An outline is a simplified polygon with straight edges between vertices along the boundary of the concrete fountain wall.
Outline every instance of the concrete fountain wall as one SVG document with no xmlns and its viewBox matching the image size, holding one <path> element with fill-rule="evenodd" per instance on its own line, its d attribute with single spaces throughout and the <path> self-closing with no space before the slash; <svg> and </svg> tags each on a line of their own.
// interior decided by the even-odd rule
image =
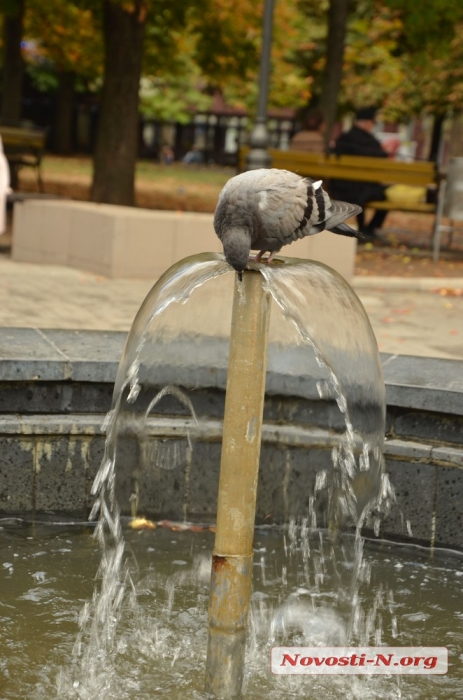
<svg viewBox="0 0 463 700">
<path fill-rule="evenodd" d="M 113 385 L 126 334 L 113 332 L 12 329 L 0 329 L 0 514 L 67 513 L 86 517 L 91 505 L 90 488 L 103 454 L 104 440 L 101 425 L 111 402 Z M 383 355 L 382 360 L 387 392 L 387 439 L 385 445 L 387 466 L 398 500 L 382 523 L 382 535 L 408 539 L 406 520 L 411 522 L 413 540 L 463 549 L 463 362 L 438 359 Z M 277 348 L 270 347 L 258 503 L 258 520 L 268 522 L 280 522 L 289 515 L 305 514 L 318 470 L 331 466 L 330 451 L 344 422 L 335 402 L 320 399 L 315 385 L 320 372 L 315 364 L 302 377 L 298 369 L 301 348 L 294 347 L 284 361 Z M 220 434 L 226 373 L 224 339 L 195 338 L 195 353 L 187 367 L 171 357 L 159 371 L 163 384 L 173 383 L 194 390 L 194 405 L 202 425 L 202 437 L 197 441 L 190 457 L 173 469 L 148 468 L 141 475 L 140 510 L 157 517 L 212 519 L 215 511 L 220 454 Z M 152 444 L 182 444 L 176 455 L 187 454 L 184 437 L 188 414 L 174 401 L 166 401 L 160 410 L 161 417 L 151 431 Z M 120 443 L 121 458 L 130 475 L 140 457 L 136 438 L 129 435 Z M 130 478 L 123 479 L 118 493 L 124 511 L 129 512 Z M 188 337 L 178 337 L 179 345 L 191 342 Z"/>
<path fill-rule="evenodd" d="M 13 240 L 12 259 L 19 262 L 64 265 L 114 278 L 155 279 L 176 262 L 188 256 L 207 250 L 221 252 L 222 246 L 214 231 L 212 214 L 175 211 L 162 211 L 59 199 L 53 200 L 25 200 L 15 204 L 13 223 Z M 325 231 L 315 236 L 309 236 L 292 243 L 291 255 L 323 262 L 336 270 L 349 282 L 354 274 L 356 240 Z"/>
</svg>

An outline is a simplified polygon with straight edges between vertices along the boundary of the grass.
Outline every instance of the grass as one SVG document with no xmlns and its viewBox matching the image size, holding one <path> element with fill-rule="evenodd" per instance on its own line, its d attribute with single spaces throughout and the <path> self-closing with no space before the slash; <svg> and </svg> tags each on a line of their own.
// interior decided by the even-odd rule
<svg viewBox="0 0 463 700">
<path fill-rule="evenodd" d="M 157 181 L 170 179 L 174 181 L 178 184 L 184 183 L 189 184 L 194 184 L 198 183 L 217 186 L 221 188 L 229 178 L 236 174 L 235 170 L 231 168 L 224 168 L 217 166 L 185 166 L 181 164 L 174 164 L 170 166 L 161 165 L 147 161 L 139 161 L 137 164 L 136 174 L 138 178 L 145 180 Z"/>
<path fill-rule="evenodd" d="M 90 158 L 45 156 L 42 161 L 42 174 L 44 177 L 51 176 L 65 176 L 74 175 L 86 177 L 91 177 L 93 170 L 92 162 Z"/>
<path fill-rule="evenodd" d="M 167 166 L 145 160 L 137 162 L 135 188 L 137 206 L 155 209 L 190 211 L 197 212 L 213 212 L 220 192 L 227 180 L 235 174 L 235 169 L 215 166 L 185 166 L 179 163 Z M 47 156 L 42 161 L 42 176 L 45 192 L 51 194 L 83 201 L 89 200 L 93 168 L 92 160 L 88 157 L 69 157 Z M 36 173 L 31 169 L 25 168 L 20 171 L 20 190 L 37 192 L 37 182 Z"/>
<path fill-rule="evenodd" d="M 136 174 L 137 184 L 142 182 L 169 183 L 178 187 L 196 185 L 209 185 L 221 188 L 229 178 L 236 174 L 232 168 L 223 168 L 216 166 L 187 166 L 177 163 L 170 166 L 161 165 L 147 160 L 137 162 Z M 67 157 L 47 156 L 43 159 L 42 170 L 44 181 L 48 178 L 73 177 L 91 178 L 93 170 L 92 160 L 87 157 Z"/>
</svg>

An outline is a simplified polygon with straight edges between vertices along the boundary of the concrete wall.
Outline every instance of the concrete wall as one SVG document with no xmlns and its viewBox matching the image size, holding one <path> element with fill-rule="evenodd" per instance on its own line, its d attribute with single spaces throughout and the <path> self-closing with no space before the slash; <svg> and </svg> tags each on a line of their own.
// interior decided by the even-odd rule
<svg viewBox="0 0 463 700">
<path fill-rule="evenodd" d="M 222 246 L 214 231 L 211 214 L 163 211 L 61 200 L 29 200 L 15 204 L 13 223 L 13 241 L 12 258 L 16 261 L 65 265 L 89 271 L 112 278 L 125 278 L 156 279 L 173 264 L 185 257 L 202 252 L 222 252 Z M 349 282 L 353 277 L 356 246 L 354 239 L 323 232 L 297 241 L 284 251 L 286 255 L 323 262 L 337 271 Z"/>
<path fill-rule="evenodd" d="M 67 513 L 87 517 L 91 504 L 90 487 L 103 455 L 104 437 L 101 426 L 111 402 L 112 387 L 126 334 L 120 333 L 11 329 L 0 329 L 0 514 Z M 462 362 L 412 357 L 382 356 L 388 407 L 385 449 L 387 468 L 398 499 L 381 525 L 383 535 L 408 539 L 406 520 L 410 520 L 413 540 L 463 549 L 463 369 Z M 190 395 L 201 422 L 192 454 L 184 435 L 193 426 L 187 410 L 174 401 L 163 403 L 156 420 L 150 424 L 146 441 L 141 441 L 128 429 L 119 444 L 121 471 L 117 491 L 123 510 L 128 513 L 132 474 L 139 471 L 141 490 L 140 510 L 155 517 L 214 519 L 219 469 L 221 430 L 226 374 L 223 345 L 218 344 L 215 362 L 209 338 L 207 342 L 211 368 L 207 374 L 192 361 L 190 366 L 170 364 L 168 357 L 162 373 L 165 384 L 175 379 Z M 277 370 L 269 363 L 258 498 L 258 520 L 281 522 L 290 515 L 305 515 L 318 471 L 331 465 L 331 451 L 344 422 L 334 401 L 320 401 L 316 387 L 317 365 L 295 383 L 293 371 L 286 374 L 280 359 Z M 169 460 L 170 470 L 158 467 L 163 460 Z M 148 453 L 149 467 L 139 470 Z M 297 362 L 297 348 L 289 363 Z"/>
</svg>

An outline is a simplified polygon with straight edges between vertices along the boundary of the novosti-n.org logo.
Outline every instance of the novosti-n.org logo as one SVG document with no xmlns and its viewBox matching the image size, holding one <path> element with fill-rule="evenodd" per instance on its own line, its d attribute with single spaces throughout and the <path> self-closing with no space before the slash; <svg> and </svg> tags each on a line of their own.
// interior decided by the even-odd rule
<svg viewBox="0 0 463 700">
<path fill-rule="evenodd" d="M 443 647 L 274 647 L 271 651 L 271 669 L 274 674 L 283 675 L 299 674 L 312 675 L 330 674 L 363 675 L 385 674 L 404 675 L 445 674 L 448 670 L 448 649 Z"/>
</svg>

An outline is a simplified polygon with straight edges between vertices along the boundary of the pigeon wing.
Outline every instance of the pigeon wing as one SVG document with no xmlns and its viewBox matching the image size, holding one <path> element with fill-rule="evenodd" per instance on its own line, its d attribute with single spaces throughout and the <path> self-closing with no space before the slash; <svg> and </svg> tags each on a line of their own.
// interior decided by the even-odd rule
<svg viewBox="0 0 463 700">
<path fill-rule="evenodd" d="M 276 251 L 283 246 L 306 236 L 315 234 L 324 229 L 330 229 L 339 225 L 347 219 L 361 211 L 360 207 L 331 199 L 321 186 L 321 181 L 315 183 L 312 179 L 302 177 L 292 172 L 278 169 L 260 169 L 243 173 L 233 178 L 225 185 L 220 196 L 214 219 L 214 225 L 219 238 L 223 239 L 230 227 L 243 228 L 252 232 L 252 249 Z"/>
<path fill-rule="evenodd" d="M 261 225 L 258 238 L 259 245 L 265 240 L 271 239 L 273 243 L 278 242 L 280 247 L 306 235 L 300 229 L 301 223 L 304 219 L 308 204 L 307 197 L 307 186 L 304 179 L 288 171 L 276 170 L 268 170 L 269 176 L 261 184 L 261 188 L 257 195 L 257 206 Z"/>
</svg>

